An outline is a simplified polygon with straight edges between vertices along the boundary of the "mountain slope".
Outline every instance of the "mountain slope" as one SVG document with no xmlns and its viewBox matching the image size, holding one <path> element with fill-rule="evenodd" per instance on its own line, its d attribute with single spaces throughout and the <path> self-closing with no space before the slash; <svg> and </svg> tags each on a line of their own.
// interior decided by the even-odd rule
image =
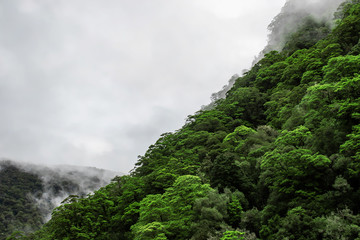
<svg viewBox="0 0 360 240">
<path fill-rule="evenodd" d="M 24 239 L 237 239 L 360 239 L 360 211 L 358 203 L 360 199 L 360 114 L 360 2 L 353 0 L 343 5 L 336 15 L 340 17 L 333 29 L 312 18 L 308 20 L 287 38 L 282 50 L 269 52 L 242 77 L 238 78 L 224 99 L 218 99 L 210 109 L 200 111 L 189 117 L 185 125 L 175 133 L 166 133 L 140 157 L 131 175 L 114 178 L 113 182 L 86 198 L 71 197 L 53 212 L 52 219 L 39 231 Z M 318 41 L 301 44 L 297 36 L 309 36 L 320 31 Z"/>
<path fill-rule="evenodd" d="M 4 239 L 13 232 L 19 230 L 26 232 L 32 232 L 39 229 L 50 217 L 51 213 L 55 207 L 59 206 L 62 201 L 70 195 L 78 195 L 83 196 L 109 183 L 111 178 L 115 176 L 114 172 L 91 168 L 69 166 L 47 167 L 2 160 L 0 164 L 0 239 Z"/>
</svg>

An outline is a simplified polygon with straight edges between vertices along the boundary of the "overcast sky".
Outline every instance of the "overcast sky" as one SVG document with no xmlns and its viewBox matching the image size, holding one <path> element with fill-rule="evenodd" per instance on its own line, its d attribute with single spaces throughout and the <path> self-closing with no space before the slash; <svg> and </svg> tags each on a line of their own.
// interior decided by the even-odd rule
<svg viewBox="0 0 360 240">
<path fill-rule="evenodd" d="M 201 106 L 209 103 L 211 94 L 220 90 L 234 74 L 250 67 L 252 60 L 265 47 L 268 33 L 267 26 L 285 3 L 284 0 L 102 0 L 2 0 L 0 7 L 0 158 L 44 164 L 67 164 L 91 166 L 119 171 L 125 173 L 133 168 L 138 156 L 144 154 L 148 146 L 155 142 L 162 133 L 179 129 L 184 123 L 187 116 L 196 112 Z"/>
</svg>

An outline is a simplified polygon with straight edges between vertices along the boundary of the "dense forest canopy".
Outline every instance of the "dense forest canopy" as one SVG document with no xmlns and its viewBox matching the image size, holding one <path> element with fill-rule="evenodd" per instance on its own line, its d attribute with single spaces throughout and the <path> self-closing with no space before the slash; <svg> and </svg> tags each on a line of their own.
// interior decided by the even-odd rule
<svg viewBox="0 0 360 240">
<path fill-rule="evenodd" d="M 14 232 L 10 239 L 163 239 L 314 239 L 360 239 L 360 9 L 360 1 L 354 0 L 342 3 L 336 14 L 336 21 L 333 25 L 305 15 L 296 31 L 287 35 L 281 50 L 269 52 L 241 77 L 237 78 L 225 98 L 218 98 L 211 107 L 202 110 L 188 117 L 186 124 L 180 129 L 172 133 L 166 133 L 141 156 L 130 175 L 114 178 L 112 183 L 85 197 L 71 196 L 64 201 L 62 205 L 54 210 L 51 220 L 35 233 L 25 236 L 20 232 Z"/>
</svg>

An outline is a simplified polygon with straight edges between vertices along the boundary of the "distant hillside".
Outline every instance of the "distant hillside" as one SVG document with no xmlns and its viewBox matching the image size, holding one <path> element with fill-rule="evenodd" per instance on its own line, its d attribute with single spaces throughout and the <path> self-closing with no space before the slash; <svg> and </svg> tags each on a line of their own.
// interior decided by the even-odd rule
<svg viewBox="0 0 360 240">
<path fill-rule="evenodd" d="M 109 183 L 115 175 L 119 175 L 114 172 L 88 167 L 59 166 L 55 167 L 46 167 L 37 165 L 20 163 L 6 160 L 0 161 L 0 239 L 3 239 L 11 233 L 17 230 L 28 232 L 32 232 L 36 230 L 51 217 L 51 213 L 55 207 L 59 206 L 64 199 L 71 195 L 85 196 L 89 193 Z"/>
</svg>

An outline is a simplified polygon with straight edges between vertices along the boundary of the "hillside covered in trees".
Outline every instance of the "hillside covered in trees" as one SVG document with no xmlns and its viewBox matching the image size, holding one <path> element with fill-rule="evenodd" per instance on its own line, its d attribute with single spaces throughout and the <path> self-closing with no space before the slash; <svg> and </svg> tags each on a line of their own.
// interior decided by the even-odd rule
<svg viewBox="0 0 360 240">
<path fill-rule="evenodd" d="M 61 201 L 70 195 L 78 195 L 83 196 L 109 183 L 111 178 L 117 173 L 89 167 L 61 166 L 46 167 L 32 164 L 28 164 L 6 160 L 0 160 L 0 240 L 3 240 L 13 232 L 20 231 L 27 233 L 33 232 L 39 229 L 49 219 L 54 208 L 60 205 Z"/>
<path fill-rule="evenodd" d="M 172 133 L 164 133 L 158 141 L 150 147 L 144 156 L 140 156 L 136 165 L 130 175 L 114 178 L 112 183 L 85 197 L 71 196 L 52 213 L 52 218 L 38 232 L 25 236 L 16 231 L 9 239 L 133 239 L 140 240 L 155 239 L 159 240 L 172 239 L 307 239 L 360 239 L 360 24 L 360 1 L 352 0 L 342 4 L 337 11 L 334 25 L 305 15 L 296 31 L 287 35 L 281 49 L 269 52 L 247 72 L 236 80 L 224 98 L 219 98 L 212 105 L 190 116 L 182 128 Z M 279 15 L 272 24 L 274 29 L 279 29 L 276 24 L 286 24 L 286 15 Z"/>
</svg>

